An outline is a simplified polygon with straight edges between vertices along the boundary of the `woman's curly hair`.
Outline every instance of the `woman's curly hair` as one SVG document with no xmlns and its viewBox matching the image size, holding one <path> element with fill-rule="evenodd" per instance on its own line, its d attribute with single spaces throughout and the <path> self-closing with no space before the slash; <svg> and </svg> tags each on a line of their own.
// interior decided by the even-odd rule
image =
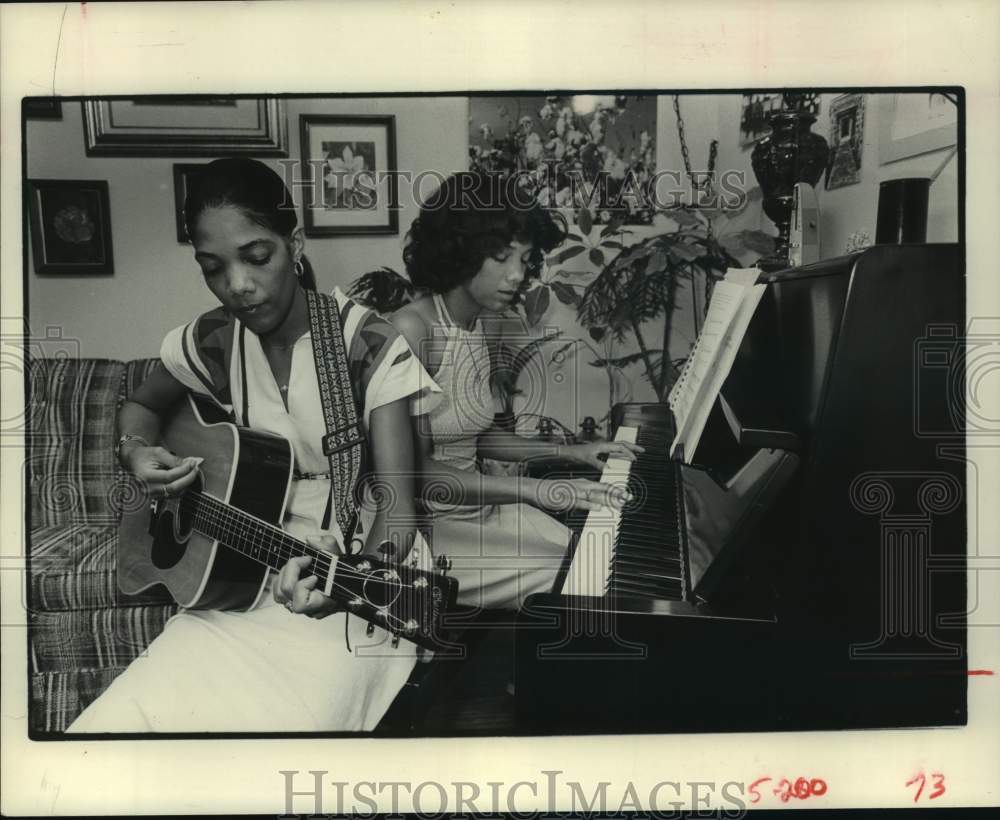
<svg viewBox="0 0 1000 820">
<path fill-rule="evenodd" d="M 527 262 L 526 281 L 540 275 L 545 255 L 562 242 L 566 237 L 565 221 L 557 214 L 558 221 L 537 203 L 515 176 L 461 172 L 452 175 L 424 202 L 408 233 L 403 255 L 407 272 L 414 286 L 441 293 L 475 277 L 485 260 L 502 254 L 514 240 L 532 247 Z"/>
</svg>

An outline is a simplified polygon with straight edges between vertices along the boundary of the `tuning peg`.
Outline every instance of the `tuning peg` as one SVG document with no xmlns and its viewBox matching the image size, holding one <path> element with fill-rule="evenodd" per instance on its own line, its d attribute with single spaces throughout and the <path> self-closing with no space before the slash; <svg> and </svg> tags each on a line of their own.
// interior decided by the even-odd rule
<svg viewBox="0 0 1000 820">
<path fill-rule="evenodd" d="M 367 560 L 362 560 L 357 564 L 356 570 L 360 572 L 370 572 L 372 569 L 372 564 Z"/>
<path fill-rule="evenodd" d="M 452 560 L 445 555 L 440 555 L 436 561 L 436 566 L 442 575 L 446 574 L 452 569 Z"/>
<path fill-rule="evenodd" d="M 411 637 L 417 634 L 419 630 L 419 623 L 416 619 L 410 618 L 404 623 L 403 632 L 407 637 Z"/>
<path fill-rule="evenodd" d="M 363 603 L 362 597 L 355 596 L 347 602 L 347 605 L 350 609 L 355 610 L 361 607 Z"/>
<path fill-rule="evenodd" d="M 412 584 L 413 588 L 418 589 L 426 589 L 429 585 L 427 580 L 424 576 L 420 576 L 413 580 Z"/>
</svg>

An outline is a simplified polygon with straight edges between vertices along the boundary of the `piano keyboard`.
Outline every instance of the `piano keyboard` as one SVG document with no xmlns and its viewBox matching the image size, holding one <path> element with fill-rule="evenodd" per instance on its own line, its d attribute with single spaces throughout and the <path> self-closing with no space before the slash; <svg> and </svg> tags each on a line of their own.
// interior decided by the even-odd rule
<svg viewBox="0 0 1000 820">
<path fill-rule="evenodd" d="M 678 490 L 679 486 L 678 465 L 669 459 L 670 432 L 665 425 L 645 424 L 639 427 L 621 425 L 614 440 L 638 444 L 646 449 L 633 461 L 609 457 L 601 476 L 602 482 L 628 490 L 634 498 L 620 510 L 605 508 L 591 511 L 579 539 L 562 591 L 566 595 L 596 596 L 617 595 L 686 601 L 686 564 L 679 520 Z"/>
</svg>

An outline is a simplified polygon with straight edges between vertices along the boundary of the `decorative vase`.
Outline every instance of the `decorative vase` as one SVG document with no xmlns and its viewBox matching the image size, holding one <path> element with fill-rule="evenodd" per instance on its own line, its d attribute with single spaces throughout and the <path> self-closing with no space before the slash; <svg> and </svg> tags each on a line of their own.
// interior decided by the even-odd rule
<svg viewBox="0 0 1000 820">
<path fill-rule="evenodd" d="M 759 140 L 751 155 L 752 168 L 763 193 L 763 210 L 775 224 L 779 232 L 773 253 L 758 262 L 758 266 L 765 271 L 777 270 L 788 267 L 789 239 L 791 217 L 794 204 L 794 184 L 803 182 L 813 185 L 817 183 L 828 163 L 829 151 L 827 140 L 809 130 L 816 119 L 815 115 L 802 111 L 780 109 L 767 118 L 772 133 Z"/>
</svg>

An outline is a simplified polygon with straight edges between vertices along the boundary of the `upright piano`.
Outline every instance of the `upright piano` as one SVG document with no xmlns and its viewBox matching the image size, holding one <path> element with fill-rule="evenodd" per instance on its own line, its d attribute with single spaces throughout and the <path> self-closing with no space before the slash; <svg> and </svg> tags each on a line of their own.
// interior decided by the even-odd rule
<svg viewBox="0 0 1000 820">
<path fill-rule="evenodd" d="M 620 405 L 613 414 L 616 438 L 637 441 L 645 450 L 636 462 L 609 460 L 602 479 L 628 488 L 634 497 L 620 513 L 595 510 L 567 556 L 553 593 L 530 596 L 517 619 L 514 693 L 520 730 L 531 733 L 718 731 L 963 725 L 966 720 L 966 517 L 964 443 L 964 259 L 959 244 L 877 246 L 847 257 L 759 276 L 766 289 L 690 464 L 669 458 L 675 422 L 667 405 Z"/>
</svg>

